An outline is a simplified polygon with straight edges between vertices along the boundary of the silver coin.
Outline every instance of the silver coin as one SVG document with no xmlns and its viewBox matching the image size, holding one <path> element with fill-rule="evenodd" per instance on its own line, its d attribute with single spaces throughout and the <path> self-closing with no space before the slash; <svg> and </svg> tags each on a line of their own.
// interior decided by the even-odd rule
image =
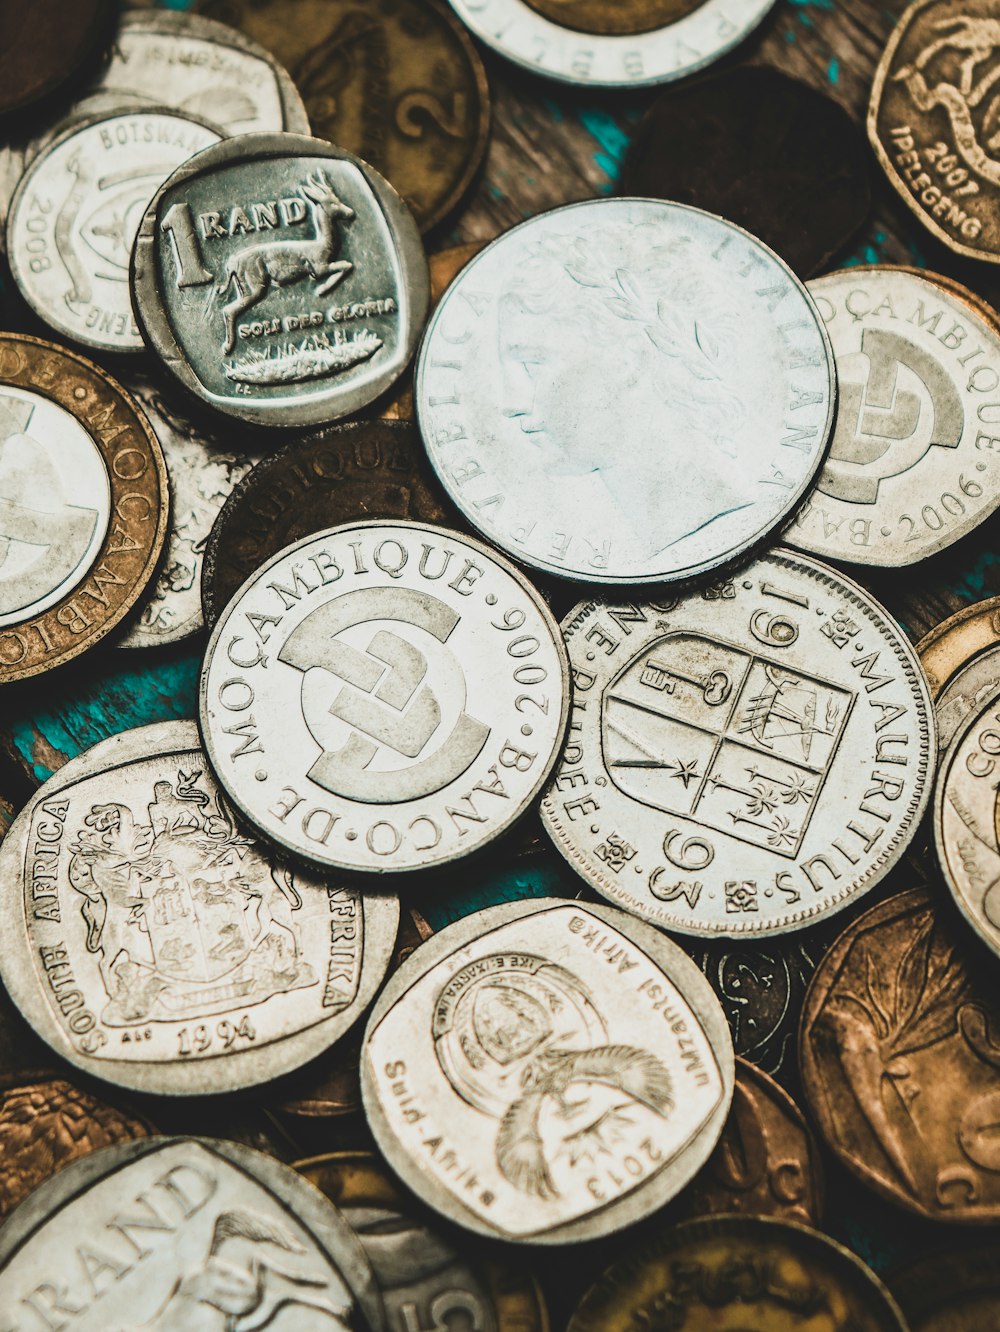
<svg viewBox="0 0 1000 1332">
<path fill-rule="evenodd" d="M 902 630 L 876 601 L 840 573 L 792 552 L 773 550 L 728 582 L 674 601 L 644 604 L 582 602 L 562 621 L 575 683 L 566 750 L 541 806 L 542 823 L 556 846 L 591 886 L 621 907 L 670 930 L 698 936 L 778 934 L 826 918 L 873 888 L 901 858 L 931 795 L 936 750 L 934 712 L 922 668 Z"/>
<path fill-rule="evenodd" d="M 45 322 L 71 340 L 91 348 L 118 353 L 142 351 L 144 344 L 133 315 L 129 287 L 129 260 L 139 222 L 153 194 L 178 165 L 221 138 L 222 132 L 170 109 L 124 111 L 79 121 L 55 138 L 29 165 L 12 200 L 7 223 L 7 251 L 11 274 L 25 299 Z"/>
<path fill-rule="evenodd" d="M 734 1056 L 725 1017 L 706 980 L 679 948 L 649 927 L 607 907 L 549 899 L 490 907 L 433 935 L 395 974 L 377 1001 L 366 1031 L 361 1068 L 362 1093 L 370 1127 L 389 1164 L 424 1201 L 469 1230 L 511 1241 L 547 1244 L 597 1238 L 640 1220 L 668 1202 L 705 1162 L 721 1132 L 733 1092 Z"/>
<path fill-rule="evenodd" d="M 385 1318 L 371 1269 L 357 1238 L 334 1207 L 290 1168 L 254 1150 L 227 1141 L 183 1137 L 146 1139 L 101 1150 L 67 1166 L 30 1195 L 0 1229 L 0 1303 L 7 1326 L 19 1332 L 108 1332 L 133 1328 L 148 1332 L 234 1332 L 286 1328 L 302 1332 L 381 1332 Z"/>
<path fill-rule="evenodd" d="M 168 722 L 124 732 L 66 764 L 39 789 L 0 844 L 0 900 L 10 930 L 0 962 L 3 985 L 36 1031 L 62 1057 L 95 1077 L 138 1090 L 172 1095 L 223 1092 L 269 1081 L 319 1055 L 348 1030 L 368 1005 L 392 957 L 399 915 L 398 899 L 389 894 L 366 894 L 283 867 L 238 827 L 206 768 L 194 722 Z"/>
<path fill-rule="evenodd" d="M 503 56 L 525 68 L 571 84 L 594 87 L 637 87 L 666 83 L 691 74 L 716 61 L 745 39 L 758 25 L 774 5 L 774 0 L 742 0 L 736 7 L 727 0 L 706 0 L 691 14 L 667 26 L 634 36 L 608 36 L 575 31 L 549 20 L 522 0 L 449 0 L 454 10 L 475 36 Z"/>
<path fill-rule="evenodd" d="M 795 510 L 821 464 L 836 404 L 833 360 L 822 321 L 803 285 L 773 252 L 738 227 L 694 208 L 651 200 L 605 199 L 565 207 L 530 220 L 502 236 L 467 265 L 445 294 L 428 325 L 418 361 L 415 408 L 429 455 L 451 497 L 470 522 L 514 558 L 551 574 L 593 582 L 656 582 L 686 579 L 734 560 L 761 542 Z"/>
<path fill-rule="evenodd" d="M 1000 333 L 967 303 L 929 279 L 907 270 L 875 267 L 829 274 L 808 284 L 832 339 L 837 364 L 839 403 L 832 447 L 814 488 L 785 537 L 789 544 L 825 557 L 871 566 L 904 566 L 926 558 L 953 544 L 989 517 L 1000 504 Z"/>
<path fill-rule="evenodd" d="M 258 425 L 293 427 L 324 423 L 361 409 L 393 384 L 411 360 L 429 302 L 428 268 L 416 223 L 397 193 L 371 166 L 324 141 L 297 136 L 257 134 L 226 140 L 177 171 L 159 191 L 143 218 L 133 257 L 133 302 L 146 339 L 183 386 L 220 411 Z"/>
<path fill-rule="evenodd" d="M 396 520 L 353 523 L 309 536 L 280 552 L 247 580 L 221 614 L 208 645 L 200 690 L 200 723 L 208 754 L 220 783 L 250 822 L 279 845 L 320 865 L 379 873 L 426 869 L 473 853 L 506 831 L 528 810 L 549 777 L 565 732 L 569 691 L 567 659 L 558 628 L 544 600 L 512 566 L 475 540 L 442 528 Z"/>
<path fill-rule="evenodd" d="M 123 376 L 122 383 L 141 405 L 164 452 L 171 488 L 171 514 L 168 546 L 158 577 L 138 609 L 136 620 L 115 646 L 126 648 L 156 647 L 181 640 L 199 632 L 205 624 L 201 599 L 201 583 L 204 554 L 211 529 L 221 508 L 240 480 L 265 455 L 255 447 L 231 450 L 226 441 L 189 420 L 173 398 L 165 398 L 154 381 L 136 373 Z"/>
</svg>

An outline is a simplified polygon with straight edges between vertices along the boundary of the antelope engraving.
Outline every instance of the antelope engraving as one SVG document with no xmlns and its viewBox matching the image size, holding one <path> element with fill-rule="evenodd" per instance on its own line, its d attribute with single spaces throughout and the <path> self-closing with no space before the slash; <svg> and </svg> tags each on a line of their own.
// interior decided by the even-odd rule
<svg viewBox="0 0 1000 1332">
<path fill-rule="evenodd" d="M 247 311 L 260 302 L 271 288 L 290 286 L 310 277 L 320 284 L 316 289 L 316 296 L 326 295 L 352 268 L 352 262 L 336 258 L 342 247 L 337 221 L 350 222 L 355 216 L 354 210 L 340 200 L 323 171 L 318 169 L 298 187 L 306 204 L 315 235 L 308 239 L 265 241 L 250 245 L 230 256 L 215 291 L 218 298 L 225 298 L 234 286 L 235 293 L 222 310 L 225 327 L 224 355 L 231 353 L 235 345 L 236 321 Z"/>
<path fill-rule="evenodd" d="M 914 62 L 914 68 L 920 72 L 940 52 L 950 50 L 957 54 L 965 53 L 959 64 L 960 74 L 959 91 L 972 107 L 978 105 L 1000 76 L 996 68 L 990 72 L 975 86 L 976 68 L 990 58 L 1000 42 L 1000 23 L 996 20 L 961 16 L 934 22 L 933 28 L 946 34 L 930 42 Z"/>
</svg>

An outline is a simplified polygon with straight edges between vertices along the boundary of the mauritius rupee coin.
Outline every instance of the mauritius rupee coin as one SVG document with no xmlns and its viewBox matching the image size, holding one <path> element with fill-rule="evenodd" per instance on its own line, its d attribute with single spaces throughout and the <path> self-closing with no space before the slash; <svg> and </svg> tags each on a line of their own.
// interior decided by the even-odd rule
<svg viewBox="0 0 1000 1332">
<path fill-rule="evenodd" d="M 386 971 L 394 946 L 399 908 L 391 894 L 365 894 L 285 868 L 240 829 L 207 771 L 193 722 L 168 722 L 118 734 L 65 765 L 39 789 L 0 846 L 0 901 L 11 930 L 0 964 L 4 986 L 37 1032 L 64 1058 L 94 1076 L 141 1091 L 174 1094 L 222 1092 L 271 1080 L 325 1051 L 362 1014 Z"/>
<path fill-rule="evenodd" d="M 430 297 L 427 264 L 413 218 L 391 186 L 367 163 L 321 140 L 285 134 L 255 134 L 230 139 L 197 156 L 163 184 L 144 215 L 133 257 L 132 287 L 136 313 L 147 341 L 185 388 L 220 411 L 257 425 L 296 427 L 321 424 L 361 409 L 398 379 L 414 353 Z"/>
<path fill-rule="evenodd" d="M 166 537 L 168 505 L 167 477 L 161 449 L 146 420 L 128 395 L 102 370 L 75 353 L 38 339 L 0 333 L 0 684 L 37 674 L 76 657 L 114 629 L 135 605 L 153 573 Z"/>
<path fill-rule="evenodd" d="M 1000 331 L 967 301 L 915 271 L 874 267 L 843 270 L 808 284 L 827 325 L 837 362 L 839 402 L 831 450 L 809 497 L 786 536 L 789 542 L 819 555 L 867 565 L 898 566 L 911 564 L 950 546 L 990 516 L 1000 503 Z"/>
<path fill-rule="evenodd" d="M 699 210 L 663 201 L 623 199 L 585 202 L 532 218 L 501 237 L 468 264 L 442 298 L 427 328 L 418 363 L 415 395 L 419 424 L 432 461 L 455 503 L 473 525 L 516 559 L 549 573 L 591 582 L 661 582 L 688 578 L 734 560 L 767 538 L 798 506 L 822 460 L 833 418 L 835 395 L 833 361 L 821 318 L 804 287 L 770 249 L 730 223 Z"/>
<path fill-rule="evenodd" d="M 445 529 L 396 520 L 354 523 L 309 536 L 276 555 L 247 580 L 220 617 L 208 646 L 201 682 L 201 729 L 216 776 L 242 813 L 273 841 L 320 865 L 379 873 L 429 868 L 469 854 L 496 838 L 526 812 L 546 781 L 563 742 L 568 704 L 568 666 L 559 631 L 543 599 L 511 565 L 476 541 Z"/>
<path fill-rule="evenodd" d="M 779 548 L 758 559 L 728 584 L 661 603 L 581 602 L 563 622 L 574 682 L 568 743 L 542 804 L 543 825 L 569 863 L 603 896 L 664 928 L 696 935 L 778 934 L 827 917 L 873 887 L 902 856 L 929 799 L 936 748 L 933 710 L 922 670 L 900 627 L 861 588 L 824 566 Z"/>
<path fill-rule="evenodd" d="M 733 1092 L 734 1060 L 725 1018 L 705 979 L 682 952 L 658 932 L 608 907 L 549 899 L 490 907 L 458 922 L 429 939 L 389 982 L 377 1002 L 366 1031 L 361 1073 L 364 1105 L 376 1141 L 391 1166 L 420 1197 L 455 1222 L 487 1236 L 542 1245 L 605 1236 L 662 1208 L 699 1169 L 719 1138 Z"/>
<path fill-rule="evenodd" d="M 51 1332 L 53 1328 L 108 1329 L 253 1329 L 382 1332 L 383 1309 L 364 1250 L 336 1209 L 286 1165 L 236 1143 L 213 1139 L 159 1137 L 112 1147 L 71 1164 L 33 1193 L 0 1229 L 0 1304 L 8 1324 L 23 1332 Z"/>
<path fill-rule="evenodd" d="M 48 325 L 80 344 L 108 352 L 139 352 L 144 345 L 133 316 L 129 291 L 129 259 L 140 221 L 152 195 L 177 166 L 202 149 L 219 141 L 221 134 L 206 123 L 163 107 L 119 112 L 75 122 L 48 145 L 29 165 L 11 202 L 7 225 L 7 252 L 12 275 L 25 299 Z"/>
</svg>

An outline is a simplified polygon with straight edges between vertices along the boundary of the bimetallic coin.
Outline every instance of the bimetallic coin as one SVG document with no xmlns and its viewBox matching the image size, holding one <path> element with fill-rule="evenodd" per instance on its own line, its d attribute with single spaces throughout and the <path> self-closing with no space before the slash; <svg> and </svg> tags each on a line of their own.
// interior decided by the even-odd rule
<svg viewBox="0 0 1000 1332">
<path fill-rule="evenodd" d="M 31 0 L 31 4 L 18 4 L 13 0 L 7 0 L 0 8 L 0 114 L 17 112 L 55 93 L 96 59 L 113 23 L 115 7 L 111 0 L 76 0 L 69 6 L 62 0 Z"/>
<path fill-rule="evenodd" d="M 994 1042 L 1000 1023 L 993 976 L 977 970 L 967 942 L 923 893 L 911 891 L 890 898 L 853 921 L 819 964 L 803 1008 L 799 1050 L 803 1084 L 813 1118 L 840 1162 L 878 1193 L 922 1216 L 949 1223 L 993 1222 L 1000 1218 L 1000 1176 L 995 1127 L 1000 1095 L 1000 1047 Z"/>
<path fill-rule="evenodd" d="M 75 658 L 115 628 L 136 604 L 153 574 L 165 540 L 168 508 L 167 476 L 162 451 L 145 418 L 127 394 L 106 373 L 77 354 L 38 339 L 0 333 L 0 684 L 35 675 Z"/>
<path fill-rule="evenodd" d="M 470 854 L 504 833 L 528 810 L 547 780 L 563 742 L 568 706 L 568 667 L 557 625 L 542 598 L 511 565 L 478 542 L 446 529 L 397 520 L 352 523 L 305 538 L 272 558 L 247 580 L 218 620 L 206 652 L 200 692 L 200 720 L 207 751 L 219 782 L 249 821 L 274 842 L 319 865 L 378 873 L 428 869 Z"/>
<path fill-rule="evenodd" d="M 31 1195 L 0 1229 L 0 1307 L 20 1332 L 50 1332 L 54 1327 L 171 1329 L 278 1328 L 383 1332 L 384 1316 L 371 1268 L 356 1237 L 333 1206 L 291 1169 L 255 1151 L 224 1140 L 159 1137 L 112 1147 L 71 1164 Z"/>
<path fill-rule="evenodd" d="M 39 1035 L 65 1059 L 94 1076 L 137 1090 L 173 1095 L 223 1092 L 269 1081 L 322 1053 L 357 1020 L 374 995 L 391 958 L 399 911 L 397 898 L 318 881 L 280 864 L 239 828 L 206 769 L 193 722 L 167 722 L 122 733 L 67 763 L 38 790 L 0 847 L 0 901 L 11 930 L 0 963 L 5 988 Z"/>
<path fill-rule="evenodd" d="M 927 1251 L 911 1262 L 889 1273 L 887 1282 L 908 1321 L 911 1332 L 985 1332 L 1000 1325 L 1000 1274 L 997 1269 L 995 1242 L 980 1242 L 949 1251 Z"/>
<path fill-rule="evenodd" d="M 185 388 L 221 412 L 257 425 L 295 427 L 322 424 L 361 409 L 396 381 L 413 355 L 428 303 L 428 271 L 419 235 L 409 211 L 389 184 L 367 163 L 321 140 L 285 134 L 255 134 L 225 140 L 179 169 L 160 189 L 145 213 L 133 253 L 132 292 L 137 318 L 148 343 Z"/>
<path fill-rule="evenodd" d="M 703 1164 L 719 1138 L 733 1092 L 733 1054 L 725 1019 L 706 981 L 684 954 L 657 931 L 607 907 L 549 899 L 493 906 L 451 925 L 422 945 L 382 991 L 366 1029 L 361 1075 L 365 1111 L 377 1143 L 393 1170 L 427 1203 L 469 1230 L 509 1241 L 552 1244 L 605 1236 L 650 1214 L 669 1201 Z"/>
<path fill-rule="evenodd" d="M 567 742 L 559 768 L 542 801 L 542 822 L 557 848 L 592 887 L 612 901 L 666 929 L 699 935 L 777 935 L 827 917 L 874 887 L 903 855 L 930 797 L 936 748 L 933 709 L 920 665 L 903 632 L 880 605 L 842 574 L 779 548 L 760 558 L 729 582 L 668 603 L 581 602 L 562 622 L 573 675 L 573 697 Z"/>
<path fill-rule="evenodd" d="M 939 748 L 942 753 L 949 747 L 957 731 L 996 691 L 1000 682 L 1000 598 L 992 598 L 962 609 L 934 628 L 917 643 L 916 650 L 928 680 L 936 712 Z"/>
<path fill-rule="evenodd" d="M 908 565 L 944 550 L 983 522 L 1000 505 L 1000 438 L 992 422 L 1000 415 L 1000 330 L 952 290 L 911 270 L 873 267 L 844 270 L 808 284 L 825 321 L 836 353 L 839 401 L 832 446 L 813 490 L 785 537 L 791 544 L 819 555 L 865 565 L 892 567 Z"/>
<path fill-rule="evenodd" d="M 723 1216 L 688 1222 L 658 1234 L 636 1251 L 614 1263 L 586 1295 L 570 1321 L 568 1332 L 617 1332 L 624 1328 L 654 1327 L 689 1332 L 729 1329 L 743 1332 L 847 1332 L 910 1332 L 897 1304 L 878 1278 L 850 1251 L 810 1227 L 762 1217 Z"/>
<path fill-rule="evenodd" d="M 804 287 L 770 250 L 731 223 L 689 207 L 651 200 L 607 199 L 572 205 L 531 219 L 499 238 L 464 268 L 436 308 L 422 343 L 416 375 L 416 411 L 428 454 L 451 497 L 471 524 L 519 561 L 560 577 L 604 584 L 687 580 L 747 554 L 793 513 L 821 464 L 833 418 L 835 391 L 832 355 L 820 317 Z"/>
<path fill-rule="evenodd" d="M 175 168 L 194 154 L 220 140 L 221 131 L 168 108 L 116 112 L 73 123 L 36 156 L 29 165 L 11 202 L 7 225 L 7 253 L 12 275 L 24 298 L 47 324 L 71 339 L 90 348 L 117 353 L 142 351 L 144 343 L 133 316 L 129 291 L 129 262 L 138 226 L 153 194 Z"/>
<path fill-rule="evenodd" d="M 706 0 L 526 0 L 531 9 L 555 23 L 578 32 L 599 35 L 635 36 L 677 22 L 695 12 Z"/>
</svg>

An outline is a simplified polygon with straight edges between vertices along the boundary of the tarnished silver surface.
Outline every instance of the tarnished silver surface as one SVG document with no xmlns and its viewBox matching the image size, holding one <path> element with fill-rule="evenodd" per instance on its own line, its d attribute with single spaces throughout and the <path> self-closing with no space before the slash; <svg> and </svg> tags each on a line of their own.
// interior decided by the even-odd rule
<svg viewBox="0 0 1000 1332">
<path fill-rule="evenodd" d="M 854 901 L 880 881 L 904 853 L 930 797 L 936 755 L 935 722 L 927 684 L 913 648 L 886 610 L 843 575 L 798 554 L 776 549 L 724 583 L 678 600 L 647 604 L 581 602 L 562 622 L 575 683 L 566 750 L 541 805 L 542 822 L 558 849 L 591 886 L 617 904 L 667 929 L 695 935 L 770 935 L 814 923 Z"/>
<path fill-rule="evenodd" d="M 836 356 L 840 403 L 830 454 L 805 505 L 785 535 L 789 543 L 820 556 L 872 566 L 903 566 L 922 560 L 953 544 L 989 517 L 1000 504 L 1000 331 L 974 308 L 944 287 L 908 270 L 876 267 L 844 270 L 815 280 L 808 285 L 827 326 Z"/>
<path fill-rule="evenodd" d="M 375 993 L 393 953 L 400 905 L 392 894 L 365 893 L 286 868 L 236 826 L 209 773 L 193 722 L 168 722 L 129 731 L 101 743 L 61 768 L 34 796 L 0 844 L 0 901 L 8 928 L 0 963 L 3 985 L 32 1026 L 61 1056 L 90 1074 L 133 1089 L 172 1095 L 222 1092 L 269 1081 L 323 1052 L 359 1018 Z"/>
<path fill-rule="evenodd" d="M 184 386 L 220 411 L 258 425 L 293 427 L 325 423 L 361 409 L 393 384 L 411 360 L 430 300 L 428 269 L 419 233 L 405 204 L 379 173 L 356 157 L 321 140 L 284 134 L 255 134 L 227 140 L 178 170 L 160 189 L 144 216 L 133 256 L 132 299 L 146 340 Z"/>
<path fill-rule="evenodd" d="M 262 1154 L 232 1142 L 192 1138 L 153 1138 L 104 1149 L 68 1166 L 35 1191 L 0 1229 L 0 1305 L 6 1326 L 21 1332 L 116 1332 L 127 1329 L 150 1332 L 381 1332 L 385 1316 L 370 1266 L 355 1235 L 336 1209 L 291 1169 Z"/>
<path fill-rule="evenodd" d="M 521 0 L 449 0 L 456 13 L 478 38 L 508 59 L 525 68 L 568 83 L 593 87 L 635 87 L 663 83 L 689 75 L 720 58 L 747 37 L 773 7 L 774 0 L 706 0 L 693 13 L 663 28 L 633 36 L 606 36 L 574 31 L 549 20 Z"/>
<path fill-rule="evenodd" d="M 261 450 L 246 446 L 237 452 L 226 446 L 234 441 L 213 435 L 184 415 L 176 398 L 165 398 L 157 384 L 144 376 L 133 374 L 123 377 L 124 384 L 143 409 L 163 449 L 171 486 L 171 521 L 167 550 L 155 585 L 137 611 L 137 619 L 116 645 L 125 648 L 155 647 L 182 640 L 204 628 L 201 592 L 203 559 L 208 538 L 219 511 L 239 481 L 264 456 Z"/>
<path fill-rule="evenodd" d="M 251 823 L 280 845 L 321 865 L 380 873 L 430 868 L 469 854 L 501 835 L 529 809 L 551 772 L 565 732 L 569 688 L 566 655 L 556 623 L 542 598 L 513 566 L 475 540 L 442 528 L 395 520 L 353 523 L 307 537 L 272 558 L 245 582 L 219 618 L 207 648 L 200 689 L 200 725 L 217 779 Z"/>
<path fill-rule="evenodd" d="M 441 480 L 468 521 L 515 558 L 551 574 L 591 582 L 659 582 L 685 579 L 734 560 L 761 542 L 795 510 L 821 463 L 834 416 L 835 384 L 832 356 L 819 314 L 802 284 L 770 249 L 732 224 L 693 208 L 651 200 L 615 199 L 578 203 L 532 219 L 502 236 L 468 264 L 442 298 L 431 320 L 419 354 L 415 398 L 421 432 Z"/>
<path fill-rule="evenodd" d="M 26 300 L 48 325 L 83 346 L 111 352 L 140 352 L 144 344 L 133 316 L 129 288 L 129 264 L 133 242 L 145 209 L 161 183 L 189 156 L 219 141 L 221 132 L 202 122 L 165 108 L 124 111 L 75 122 L 36 156 L 26 170 L 12 199 L 7 224 L 7 254 L 12 276 Z"/>
<path fill-rule="evenodd" d="M 726 1020 L 705 978 L 682 952 L 658 932 L 608 907 L 548 899 L 489 907 L 431 937 L 396 973 L 379 998 L 366 1030 L 361 1072 L 365 1110 L 378 1145 L 403 1182 L 448 1218 L 474 1231 L 511 1241 L 558 1243 L 604 1236 L 653 1212 L 670 1200 L 705 1161 L 720 1134 L 733 1092 L 734 1058 Z"/>
</svg>

